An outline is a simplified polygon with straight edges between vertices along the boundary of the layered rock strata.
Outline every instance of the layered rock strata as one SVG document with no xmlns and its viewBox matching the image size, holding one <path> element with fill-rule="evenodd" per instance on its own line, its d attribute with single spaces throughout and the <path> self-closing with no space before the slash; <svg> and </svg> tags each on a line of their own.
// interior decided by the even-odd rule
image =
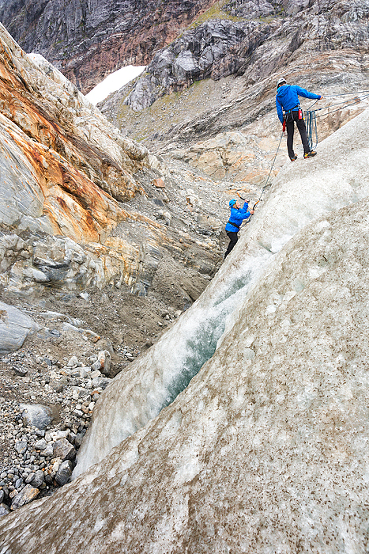
<svg viewBox="0 0 369 554">
<path fill-rule="evenodd" d="M 180 264 L 189 262 L 189 247 L 175 228 L 169 229 L 173 208 L 162 211 L 161 220 L 158 206 L 139 211 L 131 208 L 133 201 L 140 205 L 149 197 L 155 196 L 154 177 L 165 177 L 166 184 L 175 187 L 175 178 L 164 164 L 149 154 L 146 148 L 122 136 L 83 96 L 60 72 L 39 56 L 27 56 L 1 26 L 0 33 L 0 101 L 1 169 L 3 184 L 0 194 L 0 223 L 4 233 L 1 239 L 1 282 L 7 291 L 26 290 L 31 284 L 34 290 L 41 290 L 44 285 L 66 286 L 71 289 L 92 286 L 101 288 L 108 283 L 133 287 L 137 283 L 137 291 L 145 294 L 164 255 L 178 259 Z M 206 271 L 211 272 L 217 257 L 215 242 L 204 246 L 210 256 Z M 189 242 L 196 248 L 203 249 L 195 236 Z M 168 202 L 169 187 L 159 195 Z M 164 208 L 166 203 L 158 198 L 157 203 Z M 193 268 L 200 268 L 199 263 L 195 261 Z M 183 197 L 184 209 L 188 205 Z"/>
</svg>

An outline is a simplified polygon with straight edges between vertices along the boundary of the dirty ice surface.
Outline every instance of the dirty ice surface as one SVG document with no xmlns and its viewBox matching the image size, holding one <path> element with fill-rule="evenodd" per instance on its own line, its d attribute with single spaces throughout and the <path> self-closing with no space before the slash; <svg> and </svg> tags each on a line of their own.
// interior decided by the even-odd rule
<svg viewBox="0 0 369 554">
<path fill-rule="evenodd" d="M 113 92 L 119 89 L 138 76 L 144 71 L 146 66 L 136 66 L 128 65 L 130 66 L 125 66 L 109 75 L 86 95 L 86 97 L 91 103 L 95 105 L 103 100 Z"/>
<path fill-rule="evenodd" d="M 93 421 L 80 450 L 74 476 L 79 475 L 91 465 L 104 458 L 113 447 L 148 423 L 186 387 L 190 380 L 213 354 L 231 328 L 237 317 L 238 307 L 244 305 L 250 289 L 262 274 L 266 274 L 276 255 L 295 234 L 315 219 L 361 200 L 369 195 L 369 110 L 368 109 L 318 145 L 318 155 L 314 158 L 286 163 L 265 195 L 263 201 L 250 222 L 241 232 L 240 240 L 205 291 L 192 307 L 183 314 L 175 326 L 168 331 L 151 349 L 130 366 L 130 371 L 119 374 L 105 392 L 97 406 Z"/>
</svg>

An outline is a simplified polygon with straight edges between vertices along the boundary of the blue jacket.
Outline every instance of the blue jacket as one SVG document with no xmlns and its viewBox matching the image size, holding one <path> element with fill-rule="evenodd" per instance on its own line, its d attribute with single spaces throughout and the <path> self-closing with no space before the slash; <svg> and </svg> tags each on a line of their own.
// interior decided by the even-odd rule
<svg viewBox="0 0 369 554">
<path fill-rule="evenodd" d="M 249 218 L 251 214 L 248 211 L 248 204 L 249 203 L 245 202 L 243 208 L 239 209 L 232 207 L 230 216 L 229 221 L 226 225 L 225 230 L 229 232 L 238 232 L 240 226 L 245 219 Z M 237 228 L 229 223 L 229 222 L 236 224 Z"/>
<path fill-rule="evenodd" d="M 276 99 L 276 106 L 279 119 L 282 124 L 283 122 L 283 110 L 287 112 L 295 108 L 298 109 L 300 106 L 300 104 L 298 96 L 302 96 L 311 99 L 320 99 L 321 96 L 310 92 L 298 86 L 294 85 L 283 85 L 278 88 Z"/>
</svg>

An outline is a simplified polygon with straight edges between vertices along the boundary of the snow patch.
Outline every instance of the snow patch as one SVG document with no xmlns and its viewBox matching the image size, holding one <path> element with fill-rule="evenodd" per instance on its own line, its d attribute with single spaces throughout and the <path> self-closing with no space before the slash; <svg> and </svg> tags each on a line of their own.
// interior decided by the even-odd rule
<svg viewBox="0 0 369 554">
<path fill-rule="evenodd" d="M 91 103 L 95 105 L 109 96 L 109 94 L 118 90 L 138 76 L 145 70 L 146 66 L 135 66 L 129 65 L 122 68 L 109 75 L 86 95 L 86 97 Z"/>
</svg>

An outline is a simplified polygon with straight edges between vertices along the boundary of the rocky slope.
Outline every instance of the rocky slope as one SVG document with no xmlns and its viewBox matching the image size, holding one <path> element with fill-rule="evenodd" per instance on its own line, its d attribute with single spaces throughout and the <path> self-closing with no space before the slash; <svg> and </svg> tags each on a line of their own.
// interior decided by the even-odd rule
<svg viewBox="0 0 369 554">
<path fill-rule="evenodd" d="M 3 551 L 68 553 L 127 552 L 301 552 L 305 553 L 364 552 L 367 548 L 368 389 L 367 384 L 368 333 L 367 312 L 369 289 L 367 249 L 368 233 L 368 130 L 369 110 L 322 143 L 318 158 L 289 164 L 278 176 L 264 206 L 205 293 L 145 357 L 133 364 L 130 376 L 120 376 L 98 402 L 94 429 L 100 428 L 100 438 L 117 434 L 121 421 L 129 415 L 138 422 L 148 411 L 148 404 L 133 401 L 133 397 L 152 380 L 167 384 L 171 361 L 177 355 L 167 344 L 182 341 L 183 332 L 207 317 L 210 306 L 216 307 L 238 294 L 235 310 L 213 356 L 175 401 L 133 435 L 120 443 L 101 461 L 49 499 L 37 501 L 0 520 Z M 130 414 L 116 408 L 125 397 L 134 403 Z M 148 403 L 152 395 L 142 395 Z"/>
<path fill-rule="evenodd" d="M 208 307 L 194 321 L 189 310 L 158 348 L 143 353 L 194 302 L 221 263 L 222 228 L 227 215 L 227 200 L 238 191 L 256 200 L 273 163 L 275 174 L 287 159 L 282 145 L 274 163 L 281 132 L 274 111 L 275 80 L 280 74 L 326 96 L 318 124 L 321 139 L 363 111 L 367 95 L 353 96 L 352 91 L 368 90 L 367 9 L 366 3 L 292 2 L 221 2 L 167 48 L 157 53 L 145 76 L 104 103 L 104 111 L 121 129 L 121 133 L 105 120 L 58 71 L 41 57 L 28 57 L 1 28 L 1 171 L 5 186 L 0 190 L 1 331 L 12 329 L 3 335 L 1 376 L 3 421 L 0 434 L 3 457 L 0 474 L 1 499 L 7 501 L 2 513 L 31 500 L 37 494 L 48 494 L 71 474 L 70 453 L 60 452 L 57 442 L 66 439 L 76 451 L 100 396 L 114 399 L 113 416 L 121 403 L 132 408 L 123 435 L 114 435 L 115 424 L 104 425 L 104 444 L 110 448 L 147 423 L 177 395 L 181 388 L 161 378 L 157 363 L 173 368 L 183 354 L 183 339 L 191 328 L 193 353 L 187 358 L 197 366 L 186 373 L 187 381 L 213 352 L 227 312 L 217 307 L 216 331 L 202 321 Z M 315 208 L 333 209 L 335 194 L 325 203 L 311 167 L 299 161 L 289 174 L 304 176 L 297 189 L 312 184 L 311 195 L 298 206 L 303 210 L 286 218 L 284 212 L 297 202 L 292 190 L 276 193 L 255 240 L 264 252 L 274 252 L 273 235 L 264 228 L 283 230 L 290 219 L 296 227 L 311 220 Z M 358 172 L 348 184 L 350 202 L 364 197 L 368 174 L 359 173 L 368 153 L 350 159 L 356 134 L 340 149 L 334 147 L 321 169 L 334 176 L 336 159 Z M 150 505 L 152 488 L 159 490 L 159 483 L 147 478 L 157 461 L 152 449 L 164 452 L 153 422 L 127 444 L 127 457 L 135 461 L 135 441 L 144 438 L 139 450 L 147 452 L 147 469 L 136 466 L 149 484 L 146 497 L 138 487 L 136 493 Z M 140 551 L 134 529 L 100 541 L 100 522 L 91 534 L 87 492 L 84 523 L 90 543 L 87 548 L 103 551 L 117 540 L 119 552 L 125 539 Z M 198 436 L 196 425 L 191 419 L 187 435 L 177 435 L 172 447 L 185 453 L 183 459 L 170 452 L 181 475 L 189 476 L 198 462 L 185 446 Z M 31 399 L 59 414 L 39 432 L 27 421 L 20 406 Z M 180 512 L 174 526 L 183 547 L 201 551 L 194 532 L 194 521 Z M 160 521 L 147 518 L 150 530 L 157 525 L 159 539 L 148 534 L 144 547 L 176 549 Z M 124 502 L 108 479 L 117 471 L 113 454 L 108 478 L 103 471 L 96 478 L 100 496 L 107 488 L 122 506 Z M 245 283 L 245 253 L 235 259 L 235 291 Z M 221 353 L 214 356 L 214 390 L 221 399 L 223 392 L 215 387 L 226 367 Z M 304 544 L 305 551 L 319 551 L 323 539 L 307 547 L 306 534 L 296 530 L 290 544 Z M 196 393 L 189 390 L 177 401 L 185 414 L 187 401 L 196 414 Z M 253 324 L 274 346 L 277 333 L 258 320 Z M 174 413 L 176 403 L 158 419 L 160 429 Z M 242 364 L 247 367 L 252 353 L 240 345 Z M 364 215 L 359 213 L 357 234 L 364 245 L 366 236 L 361 226 Z M 64 552 L 68 548 L 56 531 L 51 540 Z M 350 267 L 342 277 L 332 273 L 332 282 L 352 279 Z M 253 506 L 258 518 L 270 523 L 269 514 Z M 101 401 L 97 407 L 96 422 L 109 407 Z M 145 388 L 155 407 L 147 407 L 141 396 Z M 201 444 L 201 450 L 210 461 L 212 446 Z M 231 390 L 236 379 L 231 370 L 225 388 Z M 103 393 L 112 376 L 123 369 L 121 376 Z M 116 383 L 129 383 L 127 399 Z M 204 392 L 202 399 L 210 418 L 214 418 Z M 229 486 L 220 501 L 229 507 Z M 329 222 L 341 242 L 336 219 Z M 360 258 L 357 252 L 347 247 L 347 257 Z M 18 545 L 21 550 L 29 537 L 20 536 Z M 156 150 L 156 157 L 133 136 Z M 212 289 L 228 275 L 228 265 Z M 255 314 L 264 294 L 256 294 Z M 298 240 L 286 258 L 302 247 Z M 308 309 L 304 304 L 295 307 L 298 315 Z M 176 484 L 169 463 L 164 470 Z M 276 269 L 267 285 L 281 277 Z M 23 311 L 15 318 L 11 303 Z M 178 494 L 168 486 L 167 500 Z M 276 328 L 288 328 L 288 323 L 277 321 Z M 150 371 L 158 388 L 151 390 Z M 84 549 L 84 530 L 77 548 Z M 12 541 L 12 519 L 6 529 Z M 236 333 L 247 332 L 239 321 Z M 208 490 L 222 485 L 208 481 Z M 295 352 L 303 350 L 303 345 L 296 341 Z M 321 240 L 322 225 L 313 240 Z M 217 507 L 214 521 L 223 519 Z M 329 94 L 350 93 L 342 99 Z M 214 462 L 213 471 L 226 472 Z M 131 362 L 141 353 L 145 354 L 131 367 Z M 208 538 L 208 530 L 200 525 L 202 534 Z M 89 435 L 96 438 L 97 423 Z M 209 549 L 219 548 L 215 538 Z M 294 490 L 301 494 L 298 479 Z M 106 516 L 102 499 L 101 518 Z M 53 2 L 39 8 L 51 9 Z M 84 57 L 87 74 L 91 68 Z M 234 466 L 231 479 L 238 475 Z"/>
<path fill-rule="evenodd" d="M 209 274 L 214 261 L 214 244 L 208 238 L 209 265 L 205 255 L 202 262 L 190 261 L 192 247 L 196 244 L 187 231 L 198 230 L 196 223 L 200 200 L 194 192 L 192 200 L 185 186 L 194 182 L 192 175 L 183 179 L 180 169 L 171 169 L 144 148 L 124 137 L 102 117 L 62 75 L 45 61 L 36 59 L 36 63 L 25 55 L 2 28 L 1 130 L 2 134 L 2 169 L 4 184 L 1 194 L 1 223 L 4 228 L 23 236 L 17 245 L 3 236 L 3 285 L 7 291 L 7 277 L 15 261 L 9 251 L 16 256 L 19 250 L 24 252 L 23 265 L 19 265 L 16 278 L 19 291 L 23 282 L 33 281 L 36 290 L 45 284 L 67 284 L 71 288 L 92 285 L 101 287 L 109 283 L 134 287 L 143 293 L 151 284 L 163 253 Z M 205 222 L 210 213 L 204 208 L 204 236 L 210 237 L 221 221 Z M 30 235 L 41 232 L 51 235 L 34 243 Z M 180 175 L 182 187 L 176 187 L 177 171 Z"/>
<path fill-rule="evenodd" d="M 181 2 L 170 0 L 164 3 L 156 0 L 150 0 L 145 2 L 130 0 L 99 1 L 75 0 L 68 2 L 61 0 L 46 1 L 42 0 L 35 2 L 27 0 L 8 0 L 0 3 L 0 20 L 13 36 L 25 50 L 40 53 L 57 67 L 84 92 L 87 92 L 111 72 L 125 65 L 145 65 L 150 62 L 154 53 L 177 37 L 201 12 L 213 4 L 215 0 L 188 0 Z"/>
</svg>

